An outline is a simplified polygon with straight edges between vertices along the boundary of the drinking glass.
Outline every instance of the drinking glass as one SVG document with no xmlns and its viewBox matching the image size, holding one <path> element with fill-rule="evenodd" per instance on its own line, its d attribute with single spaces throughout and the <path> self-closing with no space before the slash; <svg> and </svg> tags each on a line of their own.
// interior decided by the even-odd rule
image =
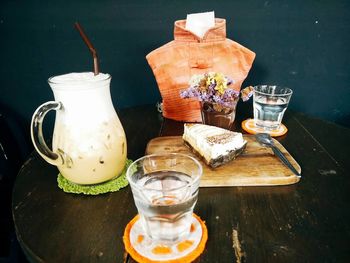
<svg viewBox="0 0 350 263">
<path fill-rule="evenodd" d="M 255 125 L 266 130 L 275 130 L 279 128 L 284 114 L 286 110 L 293 92 L 291 89 L 284 87 L 273 85 L 259 85 L 254 87 L 253 98 L 253 104 Z"/>
<path fill-rule="evenodd" d="M 148 155 L 141 158 L 132 163 L 129 167 L 126 174 L 132 190 L 134 201 L 139 213 L 142 226 L 147 236 L 155 242 L 166 243 L 178 242 L 185 238 L 189 235 L 193 216 L 192 215 L 194 207 L 197 201 L 199 188 L 200 179 L 202 175 L 202 165 L 194 158 L 185 154 L 173 153 L 159 154 Z"/>
</svg>

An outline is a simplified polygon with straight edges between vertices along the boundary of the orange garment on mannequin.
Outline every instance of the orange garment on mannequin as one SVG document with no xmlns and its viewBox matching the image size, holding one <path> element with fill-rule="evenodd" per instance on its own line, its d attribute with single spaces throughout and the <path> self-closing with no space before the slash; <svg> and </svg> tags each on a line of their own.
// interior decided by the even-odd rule
<svg viewBox="0 0 350 263">
<path fill-rule="evenodd" d="M 184 99 L 180 97 L 180 91 L 188 88 L 188 83 L 192 75 L 201 74 L 208 72 L 220 72 L 234 80 L 233 88 L 239 91 L 244 80 L 248 74 L 255 57 L 255 53 L 235 42 L 226 38 L 226 19 L 215 18 L 215 26 L 207 31 L 203 38 L 200 38 L 191 32 L 185 29 L 186 20 L 180 20 L 175 22 L 174 35 L 174 40 L 164 45 L 149 53 L 146 58 L 155 76 L 162 99 L 163 106 L 162 107 L 164 117 L 178 121 L 195 122 L 201 122 L 200 104 L 198 100 L 194 99 Z"/>
</svg>

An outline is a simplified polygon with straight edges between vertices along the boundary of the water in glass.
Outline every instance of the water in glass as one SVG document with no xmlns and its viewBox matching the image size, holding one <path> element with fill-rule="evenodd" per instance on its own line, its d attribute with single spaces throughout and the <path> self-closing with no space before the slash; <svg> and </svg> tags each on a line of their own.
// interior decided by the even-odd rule
<svg viewBox="0 0 350 263">
<path fill-rule="evenodd" d="M 141 180 L 137 181 L 137 185 L 144 190 L 134 193 L 135 203 L 139 211 L 143 225 L 148 236 L 154 240 L 166 240 L 170 242 L 176 241 L 188 235 L 192 220 L 192 212 L 198 197 L 198 190 L 192 191 L 191 187 L 186 187 L 192 183 L 192 177 L 184 173 L 173 171 L 159 171 L 144 175 Z"/>
<path fill-rule="evenodd" d="M 254 118 L 256 121 L 256 125 L 262 127 L 268 127 L 271 129 L 277 129 L 281 123 L 284 113 L 287 108 L 288 104 L 287 100 L 284 98 L 277 98 L 273 100 L 269 100 L 265 97 L 256 96 L 258 97 L 254 101 Z"/>
</svg>

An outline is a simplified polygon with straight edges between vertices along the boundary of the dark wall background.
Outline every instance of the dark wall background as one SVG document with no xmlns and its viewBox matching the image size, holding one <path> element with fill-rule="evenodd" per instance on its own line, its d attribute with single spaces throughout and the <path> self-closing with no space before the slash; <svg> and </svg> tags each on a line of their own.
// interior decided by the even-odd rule
<svg viewBox="0 0 350 263">
<path fill-rule="evenodd" d="M 244 85 L 267 84 L 278 84 L 287 86 L 295 90 L 289 108 L 350 127 L 350 93 L 349 89 L 350 33 L 350 1 L 307 1 L 303 0 L 287 1 L 268 1 L 248 0 L 242 1 L 204 0 L 200 1 L 186 0 L 154 0 L 150 1 L 138 0 L 99 0 L 22 1 L 18 0 L 8 1 L 2 0 L 0 4 L 0 49 L 1 55 L 0 78 L 0 106 L 13 111 L 29 133 L 29 124 L 33 111 L 42 103 L 54 98 L 46 80 L 51 76 L 76 71 L 90 71 L 92 67 L 91 57 L 74 26 L 74 21 L 79 21 L 94 44 L 99 54 L 101 71 L 112 74 L 111 91 L 115 106 L 119 109 L 140 104 L 156 103 L 160 97 L 154 77 L 145 59 L 147 53 L 173 39 L 173 24 L 175 20 L 184 19 L 187 13 L 201 12 L 214 10 L 217 17 L 227 18 L 227 37 L 236 41 L 256 52 L 257 56 L 252 69 Z"/>
</svg>

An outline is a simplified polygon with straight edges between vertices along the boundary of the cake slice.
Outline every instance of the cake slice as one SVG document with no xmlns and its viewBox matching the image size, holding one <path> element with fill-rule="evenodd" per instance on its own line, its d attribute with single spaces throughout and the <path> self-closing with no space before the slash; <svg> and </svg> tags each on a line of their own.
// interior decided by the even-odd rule
<svg viewBox="0 0 350 263">
<path fill-rule="evenodd" d="M 247 143 L 243 138 L 241 133 L 234 132 L 218 127 L 201 124 L 189 124 L 185 123 L 184 128 L 183 141 L 189 146 L 194 153 L 202 158 L 206 164 L 213 168 L 217 167 L 226 163 L 232 160 L 237 156 L 243 152 Z"/>
</svg>

